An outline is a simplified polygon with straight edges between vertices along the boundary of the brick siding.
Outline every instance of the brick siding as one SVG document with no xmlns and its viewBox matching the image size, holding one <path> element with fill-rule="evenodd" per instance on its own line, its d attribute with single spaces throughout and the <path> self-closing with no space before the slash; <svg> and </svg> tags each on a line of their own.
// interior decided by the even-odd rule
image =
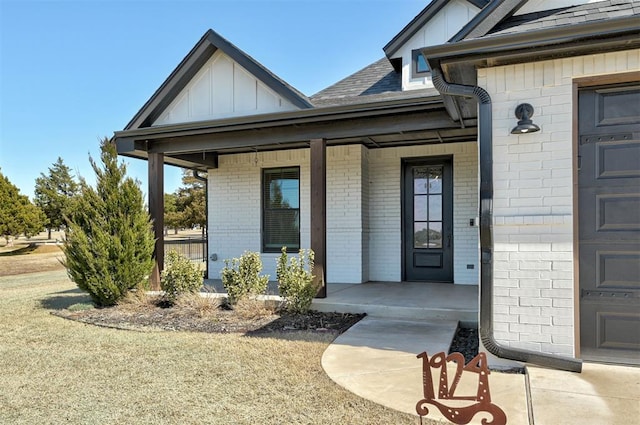
<svg viewBox="0 0 640 425">
<path fill-rule="evenodd" d="M 574 282 L 573 185 L 573 136 L 572 131 L 573 109 L 572 86 L 574 78 L 638 70 L 640 66 L 640 50 L 628 51 L 489 68 L 478 70 L 478 84 L 489 92 L 493 100 L 494 226 L 494 311 L 495 335 L 500 342 L 510 346 L 570 356 L 576 355 L 575 340 L 574 305 L 578 282 Z M 515 107 L 522 102 L 530 103 L 535 109 L 532 119 L 542 129 L 539 133 L 511 136 L 510 131 L 516 124 Z"/>
</svg>

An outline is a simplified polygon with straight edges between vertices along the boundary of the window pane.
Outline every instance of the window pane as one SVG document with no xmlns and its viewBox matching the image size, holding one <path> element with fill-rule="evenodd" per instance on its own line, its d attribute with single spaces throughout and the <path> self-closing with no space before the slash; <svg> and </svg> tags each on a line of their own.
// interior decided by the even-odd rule
<svg viewBox="0 0 640 425">
<path fill-rule="evenodd" d="M 442 221 L 442 195 L 429 195 L 429 201 L 428 220 L 433 221 Z"/>
<path fill-rule="evenodd" d="M 278 252 L 284 246 L 290 249 L 299 249 L 300 232 L 299 199 L 300 186 L 299 181 L 299 167 L 268 169 L 263 170 L 263 250 Z"/>
<path fill-rule="evenodd" d="M 414 223 L 414 248 L 428 248 L 428 224 L 424 222 Z"/>
<path fill-rule="evenodd" d="M 293 249 L 299 249 L 299 210 L 267 210 L 265 213 L 265 221 L 264 244 L 265 248 L 274 249 L 278 251 L 284 246 Z"/>
<path fill-rule="evenodd" d="M 418 195 L 414 197 L 414 221 L 425 221 L 429 220 L 428 215 L 428 195 Z"/>
<path fill-rule="evenodd" d="M 428 194 L 429 171 L 428 167 L 413 167 L 414 190 L 414 194 Z"/>
<path fill-rule="evenodd" d="M 299 182 L 298 180 L 278 178 L 270 181 L 269 190 L 269 208 L 299 208 Z"/>
<path fill-rule="evenodd" d="M 429 71 L 429 67 L 422 53 L 418 53 L 416 57 L 416 72 L 420 73 Z"/>
<path fill-rule="evenodd" d="M 428 173 L 429 183 L 429 194 L 435 194 L 442 193 L 442 167 L 435 168 L 430 168 Z"/>
<path fill-rule="evenodd" d="M 428 227 L 429 227 L 428 233 L 429 235 L 429 239 L 428 248 L 442 248 L 442 222 L 430 222 Z"/>
</svg>

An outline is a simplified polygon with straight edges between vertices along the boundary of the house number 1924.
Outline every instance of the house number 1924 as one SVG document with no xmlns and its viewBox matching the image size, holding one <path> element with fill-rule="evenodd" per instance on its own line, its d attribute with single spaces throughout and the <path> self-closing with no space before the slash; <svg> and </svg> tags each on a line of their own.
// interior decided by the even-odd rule
<svg viewBox="0 0 640 425">
<path fill-rule="evenodd" d="M 502 409 L 491 402 L 488 374 L 490 374 L 485 353 L 480 353 L 465 365 L 464 356 L 458 352 L 447 355 L 443 352 L 438 353 L 429 358 L 428 353 L 424 352 L 416 356 L 422 359 L 423 369 L 423 392 L 424 398 L 417 403 L 416 410 L 421 419 L 429 413 L 428 405 L 434 406 L 450 421 L 459 425 L 468 424 L 477 413 L 484 412 L 490 414 L 492 419 L 490 422 L 483 418 L 482 423 L 486 425 L 505 425 L 507 421 L 506 415 Z M 478 384 L 476 396 L 459 396 L 455 394 L 459 382 L 463 372 L 469 372 L 478 374 Z M 447 375 L 447 366 L 450 362 L 456 364 L 456 371 L 451 384 Z M 464 406 L 447 405 L 446 400 L 469 400 L 471 404 Z M 433 382 L 434 374 L 439 368 L 438 385 L 438 390 L 436 395 Z"/>
</svg>

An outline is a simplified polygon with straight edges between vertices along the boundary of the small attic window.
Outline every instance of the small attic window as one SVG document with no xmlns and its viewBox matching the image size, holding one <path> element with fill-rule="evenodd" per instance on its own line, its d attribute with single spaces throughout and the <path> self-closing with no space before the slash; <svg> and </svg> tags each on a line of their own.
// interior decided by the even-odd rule
<svg viewBox="0 0 640 425">
<path fill-rule="evenodd" d="M 429 75 L 430 69 L 428 64 L 420 49 L 412 50 L 412 77 L 420 77 L 424 76 Z"/>
</svg>

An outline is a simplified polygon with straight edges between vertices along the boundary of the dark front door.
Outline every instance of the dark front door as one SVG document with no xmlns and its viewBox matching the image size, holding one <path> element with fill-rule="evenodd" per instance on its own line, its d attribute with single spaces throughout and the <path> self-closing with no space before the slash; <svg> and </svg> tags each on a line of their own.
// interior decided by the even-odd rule
<svg viewBox="0 0 640 425">
<path fill-rule="evenodd" d="M 404 268 L 405 280 L 413 281 L 453 282 L 453 245 L 452 224 L 453 218 L 452 179 L 452 166 L 450 158 L 435 158 L 417 161 L 406 161 L 404 165 L 403 223 L 404 229 Z"/>
<path fill-rule="evenodd" d="M 580 327 L 581 355 L 583 359 L 619 363 L 640 364 L 640 84 L 585 89 L 579 92 L 579 137 L 578 160 Z"/>
</svg>

